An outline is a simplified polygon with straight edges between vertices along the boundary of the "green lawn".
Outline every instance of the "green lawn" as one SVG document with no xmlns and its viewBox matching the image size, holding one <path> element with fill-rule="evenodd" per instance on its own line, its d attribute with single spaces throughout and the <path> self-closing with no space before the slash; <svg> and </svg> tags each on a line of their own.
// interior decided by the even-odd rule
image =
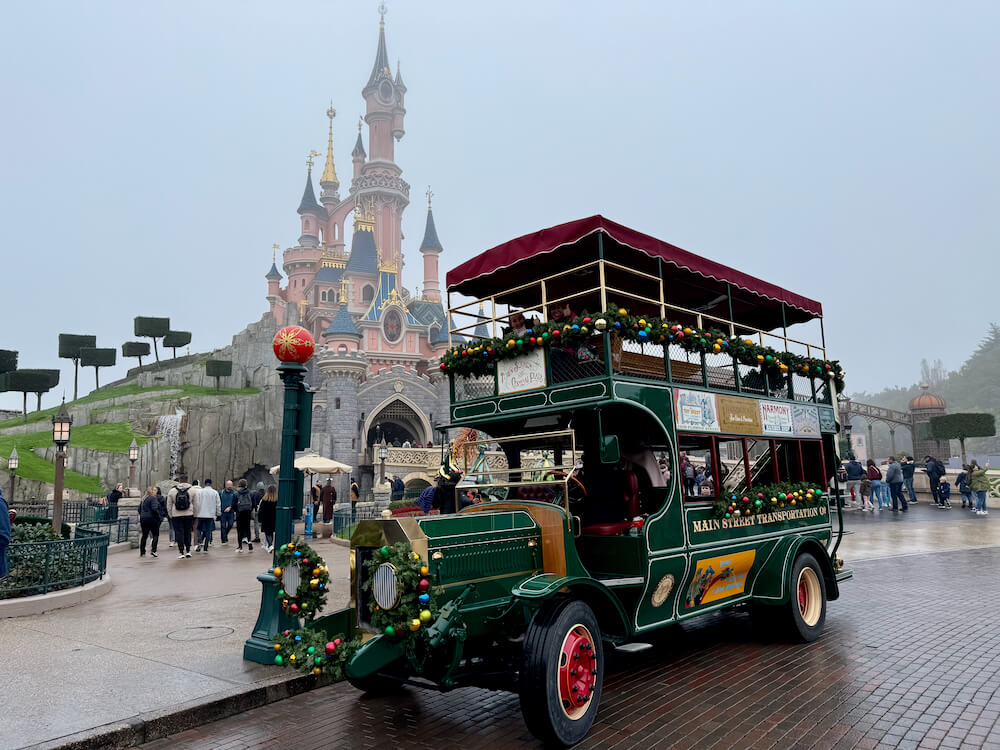
<svg viewBox="0 0 1000 750">
<path fill-rule="evenodd" d="M 67 403 L 68 408 L 130 395 L 147 394 L 151 396 L 159 392 L 170 391 L 180 392 L 162 397 L 154 400 L 167 400 L 181 396 L 238 395 L 251 395 L 259 392 L 258 388 L 223 388 L 217 391 L 214 387 L 190 385 L 141 387 L 135 384 L 131 384 L 100 389 L 92 392 L 72 402 Z M 28 413 L 27 420 L 28 424 L 50 420 L 59 407 L 52 407 L 44 410 Z M 0 421 L 0 429 L 25 424 L 24 416 Z M 96 414 L 120 407 L 104 406 L 91 410 Z"/>
<path fill-rule="evenodd" d="M 53 446 L 50 430 L 18 435 L 0 436 L 0 458 L 9 456 L 13 448 L 17 447 L 19 458 L 18 477 L 53 483 L 55 468 L 54 464 L 41 458 L 33 449 Z M 107 424 L 94 424 L 72 428 L 70 446 L 120 453 L 126 453 L 133 437 L 139 445 L 145 444 L 150 438 L 134 434 L 128 422 Z M 67 469 L 65 476 L 66 488 L 97 495 L 103 492 L 100 479 Z"/>
</svg>

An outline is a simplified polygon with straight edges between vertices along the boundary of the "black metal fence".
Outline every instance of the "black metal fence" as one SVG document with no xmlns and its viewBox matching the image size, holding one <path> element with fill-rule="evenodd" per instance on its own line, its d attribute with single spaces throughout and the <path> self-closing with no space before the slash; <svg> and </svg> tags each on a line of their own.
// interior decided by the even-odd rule
<svg viewBox="0 0 1000 750">
<path fill-rule="evenodd" d="M 83 585 L 102 578 L 106 572 L 109 534 L 100 530 L 77 526 L 75 539 L 54 541 L 14 543 L 7 548 L 9 575 L 0 582 L 0 599 L 30 596 Z"/>
<path fill-rule="evenodd" d="M 115 544 L 129 541 L 130 518 L 120 518 L 115 520 L 87 522 L 77 525 L 77 535 L 83 529 L 109 535 L 109 544 Z"/>
<path fill-rule="evenodd" d="M 63 503 L 63 513 L 62 522 L 67 523 L 90 523 L 114 520 L 118 518 L 118 503 L 102 504 L 93 500 L 87 501 L 68 501 Z M 26 502 L 12 503 L 10 507 L 20 515 L 45 518 L 51 518 L 53 510 L 52 502 Z"/>
</svg>

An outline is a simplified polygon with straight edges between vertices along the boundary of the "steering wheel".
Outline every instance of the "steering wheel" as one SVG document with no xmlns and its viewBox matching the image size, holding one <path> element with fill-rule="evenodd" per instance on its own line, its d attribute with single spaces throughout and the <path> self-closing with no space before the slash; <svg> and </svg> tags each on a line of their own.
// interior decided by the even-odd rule
<svg viewBox="0 0 1000 750">
<path fill-rule="evenodd" d="M 569 477 L 569 481 L 567 486 L 568 500 L 571 505 L 581 503 L 586 499 L 587 491 L 585 486 L 575 473 Z M 566 472 L 559 470 L 552 470 L 545 473 L 542 478 L 547 481 L 566 479 Z M 553 502 L 559 502 L 562 498 L 562 492 L 557 492 Z"/>
</svg>

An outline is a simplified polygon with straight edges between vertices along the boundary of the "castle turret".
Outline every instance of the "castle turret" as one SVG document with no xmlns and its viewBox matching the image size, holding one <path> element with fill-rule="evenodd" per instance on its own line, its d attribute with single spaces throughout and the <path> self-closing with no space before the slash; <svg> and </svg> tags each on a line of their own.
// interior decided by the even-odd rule
<svg viewBox="0 0 1000 750">
<path fill-rule="evenodd" d="M 302 198 L 297 211 L 301 218 L 302 233 L 298 241 L 300 246 L 314 248 L 319 246 L 319 232 L 320 220 L 326 218 L 327 211 L 317 202 L 311 180 L 312 159 L 317 153 L 312 151 L 307 163 L 308 167 L 307 178 Z"/>
<path fill-rule="evenodd" d="M 424 276 L 423 283 L 423 297 L 430 301 L 441 302 L 442 298 L 439 284 L 438 275 L 439 256 L 443 249 L 437 234 L 432 212 L 431 201 L 433 195 L 428 187 L 427 194 L 428 198 L 428 208 L 424 236 L 419 249 L 423 257 Z"/>
</svg>

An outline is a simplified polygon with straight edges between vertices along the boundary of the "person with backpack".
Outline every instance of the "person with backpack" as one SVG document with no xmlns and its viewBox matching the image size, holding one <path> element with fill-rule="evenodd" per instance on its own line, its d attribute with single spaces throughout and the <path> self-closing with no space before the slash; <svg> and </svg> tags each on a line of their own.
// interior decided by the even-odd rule
<svg viewBox="0 0 1000 750">
<path fill-rule="evenodd" d="M 987 475 L 989 468 L 989 464 L 986 464 L 985 468 L 980 468 L 976 459 L 970 462 L 970 480 L 969 478 L 970 487 L 976 495 L 976 515 L 988 515 L 988 511 L 986 505 L 987 494 L 990 489 L 990 485 Z"/>
<path fill-rule="evenodd" d="M 260 524 L 258 514 L 259 504 L 265 493 L 265 486 L 263 481 L 258 481 L 255 487 L 255 491 L 251 493 L 253 504 L 252 520 L 253 524 L 254 534 L 252 542 L 256 543 L 260 543 Z"/>
<path fill-rule="evenodd" d="M 901 465 L 903 475 L 904 485 L 909 496 L 909 504 L 917 505 L 917 496 L 914 487 L 915 462 L 913 456 L 906 456 Z"/>
<path fill-rule="evenodd" d="M 852 453 L 845 468 L 846 474 L 846 487 L 851 496 L 850 507 L 863 507 L 860 495 L 861 483 L 866 477 L 865 470 Z"/>
<path fill-rule="evenodd" d="M 220 520 L 220 525 L 221 543 L 227 546 L 229 533 L 235 524 L 236 514 L 235 505 L 237 494 L 232 480 L 226 480 L 224 489 L 220 494 L 220 503 L 221 507 Z"/>
<path fill-rule="evenodd" d="M 238 542 L 237 553 L 243 552 L 243 544 L 246 543 L 249 551 L 254 551 L 250 535 L 251 531 L 251 518 L 254 506 L 252 496 L 248 488 L 247 480 L 243 478 L 238 481 L 235 507 L 236 513 L 236 523 Z"/>
<path fill-rule="evenodd" d="M 945 474 L 945 469 L 942 463 L 932 456 L 929 455 L 924 458 L 925 464 L 925 472 L 928 478 L 931 494 L 935 504 L 939 507 L 944 507 L 939 494 L 939 486 L 941 479 Z"/>
<path fill-rule="evenodd" d="M 955 483 L 962 497 L 962 509 L 968 507 L 973 510 L 974 506 L 973 496 L 969 481 L 970 466 L 963 463 L 962 470 L 957 477 Z"/>
<path fill-rule="evenodd" d="M 167 511 L 174 528 L 174 532 L 179 554 L 177 559 L 191 558 L 191 540 L 194 518 L 193 486 L 189 483 L 183 482 L 178 484 L 169 491 L 167 498 Z"/>
<path fill-rule="evenodd" d="M 140 546 L 140 558 L 144 557 L 146 553 L 147 538 L 151 537 L 150 553 L 153 558 L 158 557 L 157 552 L 159 529 L 163 518 L 162 509 L 158 495 L 158 488 L 154 486 L 149 486 L 138 510 L 141 531 Z"/>
</svg>

